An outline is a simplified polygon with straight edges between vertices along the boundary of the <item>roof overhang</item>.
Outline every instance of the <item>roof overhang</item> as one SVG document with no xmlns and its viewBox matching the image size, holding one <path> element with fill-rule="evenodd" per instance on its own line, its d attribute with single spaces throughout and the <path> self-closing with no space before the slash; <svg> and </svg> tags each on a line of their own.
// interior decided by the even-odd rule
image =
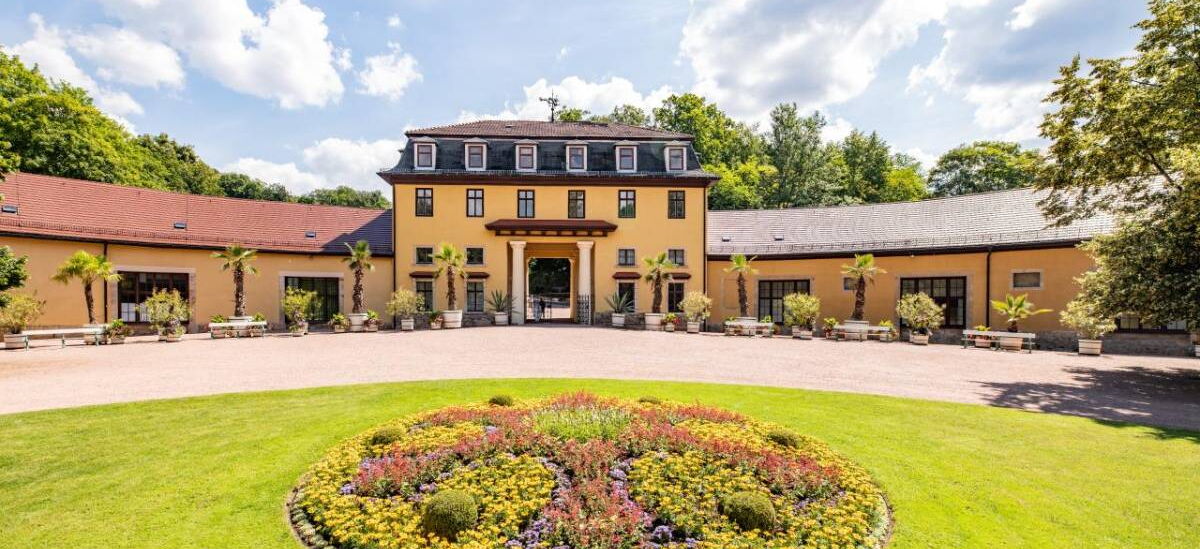
<svg viewBox="0 0 1200 549">
<path fill-rule="evenodd" d="M 705 173 L 701 175 L 648 175 L 584 172 L 524 173 L 508 172 L 502 173 L 457 171 L 450 173 L 429 170 L 421 172 L 379 172 L 378 175 L 389 184 L 496 185 L 563 186 L 589 185 L 594 186 L 631 186 L 689 188 L 706 188 L 720 178 L 716 175 Z"/>
<path fill-rule="evenodd" d="M 500 219 L 485 224 L 485 228 L 492 231 L 497 235 L 567 236 L 604 236 L 617 229 L 617 225 L 603 220 L 571 219 L 562 220 L 544 219 Z"/>
</svg>

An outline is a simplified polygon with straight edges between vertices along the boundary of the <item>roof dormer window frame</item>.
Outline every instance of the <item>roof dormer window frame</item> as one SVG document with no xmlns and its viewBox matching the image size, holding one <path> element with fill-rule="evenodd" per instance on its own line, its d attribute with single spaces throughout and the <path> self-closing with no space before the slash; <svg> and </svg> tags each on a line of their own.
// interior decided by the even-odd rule
<svg viewBox="0 0 1200 549">
<path fill-rule="evenodd" d="M 413 170 L 432 170 L 436 169 L 437 161 L 437 144 L 435 140 L 431 138 L 413 138 Z M 429 155 L 429 161 L 428 165 L 421 164 L 422 150 L 428 147 Z"/>
<path fill-rule="evenodd" d="M 664 150 L 664 167 L 666 172 L 680 172 L 687 171 L 686 144 L 678 141 L 665 143 Z M 672 168 L 672 153 L 678 150 L 681 163 L 679 168 Z"/>
<path fill-rule="evenodd" d="M 588 143 L 585 141 L 574 140 L 565 142 L 565 167 L 567 172 L 584 172 L 588 170 Z M 582 167 L 572 167 L 571 161 L 572 159 L 572 149 L 582 149 L 582 158 L 583 162 Z"/>
<path fill-rule="evenodd" d="M 630 141 L 618 141 L 614 146 L 615 163 L 616 171 L 623 173 L 632 173 L 638 171 L 637 148 L 637 143 Z M 632 150 L 632 168 L 622 168 L 622 152 L 625 150 Z"/>
<path fill-rule="evenodd" d="M 488 144 L 486 140 L 475 138 L 464 140 L 464 156 L 463 160 L 466 171 L 483 171 L 487 170 L 488 158 L 487 159 L 488 148 Z M 473 148 L 481 148 L 481 156 L 482 162 L 480 166 L 471 166 L 471 152 Z"/>
<path fill-rule="evenodd" d="M 538 142 L 531 140 L 517 140 L 514 145 L 514 167 L 516 171 L 533 172 L 538 170 Z M 521 163 L 522 151 L 526 149 L 532 150 L 532 167 L 522 167 Z"/>
</svg>

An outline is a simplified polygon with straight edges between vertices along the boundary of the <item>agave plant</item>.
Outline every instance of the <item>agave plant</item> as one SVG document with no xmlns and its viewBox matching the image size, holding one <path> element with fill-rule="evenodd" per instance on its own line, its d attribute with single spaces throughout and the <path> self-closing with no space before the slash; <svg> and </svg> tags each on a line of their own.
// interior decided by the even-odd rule
<svg viewBox="0 0 1200 549">
<path fill-rule="evenodd" d="M 606 303 L 614 314 L 626 314 L 632 312 L 632 299 L 628 294 L 620 292 L 614 292 L 613 294 L 605 298 Z"/>
<path fill-rule="evenodd" d="M 749 316 L 748 307 L 748 295 L 746 287 L 746 277 L 755 275 L 759 272 L 751 264 L 755 258 L 748 258 L 743 254 L 733 254 L 730 258 L 730 265 L 724 269 L 725 272 L 736 274 L 737 278 L 739 313 L 741 317 L 745 317 Z"/>
<path fill-rule="evenodd" d="M 1008 332 L 1019 332 L 1018 322 L 1035 315 L 1051 312 L 1051 309 L 1035 309 L 1033 303 L 1028 300 L 1028 294 L 1022 294 L 1018 296 L 1014 296 L 1010 294 L 1006 294 L 1004 301 L 996 300 L 992 300 L 992 305 L 995 310 L 1001 314 L 1007 316 Z"/>
</svg>

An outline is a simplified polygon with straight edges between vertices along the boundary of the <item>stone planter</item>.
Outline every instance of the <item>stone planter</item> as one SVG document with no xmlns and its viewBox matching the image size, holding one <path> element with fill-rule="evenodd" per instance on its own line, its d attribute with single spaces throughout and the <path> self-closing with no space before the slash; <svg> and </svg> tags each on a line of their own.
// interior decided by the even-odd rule
<svg viewBox="0 0 1200 549">
<path fill-rule="evenodd" d="M 661 313 L 647 313 L 644 315 L 645 327 L 646 330 L 660 330 L 662 326 L 662 320 L 664 315 Z"/>
<path fill-rule="evenodd" d="M 494 312 L 493 315 L 493 321 L 496 326 L 505 326 L 509 324 L 509 313 L 505 312 Z"/>
<path fill-rule="evenodd" d="M 333 325 L 332 328 L 333 333 L 344 333 L 347 331 L 347 327 L 342 325 Z"/>
<path fill-rule="evenodd" d="M 177 332 L 170 332 L 164 335 L 166 342 L 177 342 L 181 341 L 182 334 Z"/>
<path fill-rule="evenodd" d="M 686 333 L 691 334 L 696 334 L 700 333 L 701 323 L 693 321 L 688 321 L 686 325 Z"/>
<path fill-rule="evenodd" d="M 21 334 L 5 334 L 3 340 L 5 349 L 22 349 L 27 348 L 28 344 L 29 336 Z"/>
<path fill-rule="evenodd" d="M 379 328 L 379 324 L 378 320 L 373 322 L 368 322 L 364 324 L 363 330 L 368 333 L 373 332 L 378 332 Z"/>
<path fill-rule="evenodd" d="M 347 315 L 350 323 L 349 329 L 353 332 L 361 332 L 365 330 L 366 313 L 351 313 Z"/>
<path fill-rule="evenodd" d="M 100 335 L 84 334 L 83 340 L 85 344 L 90 344 L 99 345 L 104 337 L 103 333 Z M 84 328 L 100 328 L 102 329 L 107 328 L 107 324 L 85 324 Z"/>
<path fill-rule="evenodd" d="M 463 310 L 448 310 L 442 312 L 443 326 L 448 329 L 459 328 L 462 326 Z"/>
<path fill-rule="evenodd" d="M 667 323 L 663 325 L 663 330 L 667 332 L 674 332 L 677 326 L 673 323 Z"/>
<path fill-rule="evenodd" d="M 915 333 L 910 333 L 909 340 L 912 344 L 919 345 L 928 345 L 930 336 L 929 334 L 919 334 Z"/>
<path fill-rule="evenodd" d="M 854 341 L 865 340 L 867 336 L 867 328 L 869 325 L 869 321 L 853 320 L 845 320 L 841 323 L 845 326 L 859 326 L 863 327 L 860 331 L 852 332 L 847 331 L 844 335 L 844 338 L 848 341 Z"/>
<path fill-rule="evenodd" d="M 1001 349 L 1006 350 L 1018 351 L 1022 350 L 1023 339 L 1019 337 L 1009 337 L 1001 336 L 999 339 L 999 345 Z"/>
<path fill-rule="evenodd" d="M 800 326 L 792 326 L 791 330 L 791 334 L 793 338 L 798 339 L 812 339 L 813 335 L 812 331 Z"/>
<path fill-rule="evenodd" d="M 1102 345 L 1102 341 L 1098 339 L 1078 339 L 1078 353 L 1082 355 L 1099 356 L 1101 353 Z"/>
<path fill-rule="evenodd" d="M 229 322 L 249 322 L 253 321 L 253 316 L 231 316 L 227 318 Z"/>
<path fill-rule="evenodd" d="M 623 328 L 625 325 L 625 319 L 626 315 L 622 313 L 613 313 L 611 317 L 611 323 L 614 328 Z"/>
<path fill-rule="evenodd" d="M 409 332 L 414 330 L 415 326 L 415 320 L 412 318 L 405 318 L 400 320 L 400 327 L 401 331 Z"/>
<path fill-rule="evenodd" d="M 111 345 L 117 345 L 125 343 L 125 336 L 109 336 L 107 339 L 107 343 Z"/>
<path fill-rule="evenodd" d="M 991 338 L 987 337 L 976 337 L 973 341 L 975 347 L 979 348 L 983 348 L 987 349 L 992 347 L 992 342 Z"/>
</svg>

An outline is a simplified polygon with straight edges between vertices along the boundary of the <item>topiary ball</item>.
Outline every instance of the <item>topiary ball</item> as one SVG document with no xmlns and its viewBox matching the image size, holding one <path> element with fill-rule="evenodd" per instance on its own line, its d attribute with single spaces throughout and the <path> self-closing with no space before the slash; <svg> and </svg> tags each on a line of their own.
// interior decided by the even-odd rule
<svg viewBox="0 0 1200 549">
<path fill-rule="evenodd" d="M 776 519 L 776 514 L 769 497 L 761 493 L 748 491 L 741 491 L 729 495 L 722 500 L 720 508 L 721 513 L 730 519 L 743 531 L 756 530 L 768 531 L 773 529 Z"/>
<path fill-rule="evenodd" d="M 426 499 L 422 520 L 422 526 L 428 532 L 434 534 L 450 541 L 456 541 L 459 533 L 473 527 L 478 519 L 478 507 L 473 497 L 469 494 L 460 490 L 447 489 L 438 492 Z"/>
<path fill-rule="evenodd" d="M 491 397 L 488 401 L 491 404 L 497 406 L 505 406 L 503 407 L 511 406 L 515 403 L 515 399 L 511 395 L 503 394 L 499 394 Z"/>
<path fill-rule="evenodd" d="M 786 429 L 776 428 L 768 432 L 767 437 L 770 441 L 780 446 L 788 448 L 795 448 L 799 446 L 800 442 L 799 436 L 795 433 Z"/>
<path fill-rule="evenodd" d="M 402 439 L 407 435 L 407 431 L 401 428 L 395 427 L 385 427 L 379 429 L 372 434 L 370 441 L 370 445 L 385 445 L 394 443 Z"/>
<path fill-rule="evenodd" d="M 657 405 L 662 403 L 662 399 L 656 396 L 643 396 L 638 399 L 639 403 Z"/>
</svg>

